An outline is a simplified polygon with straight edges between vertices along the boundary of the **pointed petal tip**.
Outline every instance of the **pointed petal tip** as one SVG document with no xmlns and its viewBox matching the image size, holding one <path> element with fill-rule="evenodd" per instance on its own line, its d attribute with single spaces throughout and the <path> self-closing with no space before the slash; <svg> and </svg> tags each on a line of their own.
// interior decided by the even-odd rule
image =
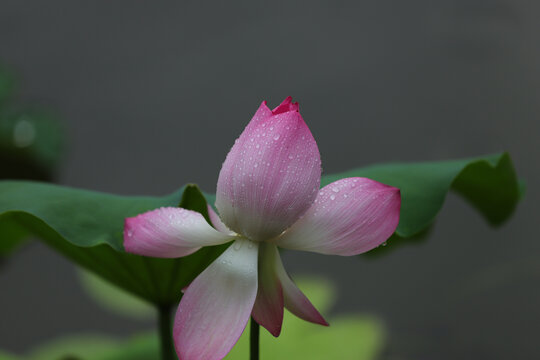
<svg viewBox="0 0 540 360">
<path fill-rule="evenodd" d="M 316 324 L 317 324 L 328 327 L 331 325 L 322 317 L 322 314 L 318 323 L 317 321 Z"/>
<path fill-rule="evenodd" d="M 298 102 L 292 103 L 292 98 L 293 97 L 289 96 L 288 97 L 284 99 L 282 103 L 272 110 L 272 114 L 275 115 L 291 111 L 295 111 L 297 112 L 299 111 L 299 107 Z"/>
<path fill-rule="evenodd" d="M 282 323 L 281 323 L 278 325 L 272 327 L 267 324 L 266 325 L 261 321 L 259 320 L 252 314 L 253 319 L 261 326 L 265 328 L 271 335 L 277 338 L 281 333 L 282 327 Z"/>
<path fill-rule="evenodd" d="M 253 319 L 260 325 L 267 329 L 274 337 L 278 337 L 281 332 L 284 310 L 284 303 L 283 290 L 275 269 L 276 258 L 279 254 L 277 248 L 273 245 L 264 242 L 259 245 L 258 276 L 258 284 L 257 297 L 252 312 Z"/>
<path fill-rule="evenodd" d="M 320 186 L 321 169 L 320 154 L 314 138 L 299 112 L 290 111 L 290 104 L 286 101 L 274 110 L 274 114 L 259 122 L 252 120 L 228 154 L 219 175 L 216 194 L 216 206 L 223 221 L 231 230 L 256 240 L 266 240 L 281 233 L 304 214 L 313 202 Z"/>
</svg>

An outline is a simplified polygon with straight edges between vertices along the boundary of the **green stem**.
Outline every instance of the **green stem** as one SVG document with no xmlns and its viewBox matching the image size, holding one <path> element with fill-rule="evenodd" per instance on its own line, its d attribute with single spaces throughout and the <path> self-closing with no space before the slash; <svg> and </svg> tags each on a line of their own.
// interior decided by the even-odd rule
<svg viewBox="0 0 540 360">
<path fill-rule="evenodd" d="M 250 326 L 250 360 L 259 360 L 259 333 L 260 327 L 258 323 L 252 318 L 251 317 Z"/>
<path fill-rule="evenodd" d="M 174 348 L 172 340 L 172 325 L 171 321 L 172 317 L 172 307 L 168 305 L 163 305 L 158 308 L 159 314 L 159 332 L 161 347 L 161 360 L 173 360 L 177 359 Z"/>
</svg>

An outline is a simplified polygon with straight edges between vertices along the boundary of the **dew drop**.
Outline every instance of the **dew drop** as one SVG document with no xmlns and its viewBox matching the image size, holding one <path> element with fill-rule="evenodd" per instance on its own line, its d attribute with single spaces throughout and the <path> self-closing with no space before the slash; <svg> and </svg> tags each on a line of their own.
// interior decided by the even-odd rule
<svg viewBox="0 0 540 360">
<path fill-rule="evenodd" d="M 331 200 L 335 200 L 336 196 L 335 198 L 335 195 L 331 195 L 330 198 Z"/>
<path fill-rule="evenodd" d="M 334 192 L 337 193 L 340 191 L 339 188 L 336 187 L 332 188 L 333 193 Z"/>
<path fill-rule="evenodd" d="M 292 155 L 289 155 L 288 157 L 291 161 L 294 157 Z"/>
<path fill-rule="evenodd" d="M 279 140 L 280 136 L 279 134 L 276 135 L 272 138 L 276 141 Z"/>
</svg>

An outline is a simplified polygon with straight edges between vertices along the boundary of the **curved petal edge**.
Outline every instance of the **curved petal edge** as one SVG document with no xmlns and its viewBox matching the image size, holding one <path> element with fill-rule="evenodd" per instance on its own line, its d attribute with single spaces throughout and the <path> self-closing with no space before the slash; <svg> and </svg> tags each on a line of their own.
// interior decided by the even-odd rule
<svg viewBox="0 0 540 360">
<path fill-rule="evenodd" d="M 200 213 L 177 207 L 163 207 L 129 218 L 125 218 L 124 235 L 124 247 L 127 252 L 146 256 L 172 258 L 186 256 L 198 250 L 201 246 L 216 245 L 231 241 L 235 237 L 218 232 L 212 228 Z"/>
<path fill-rule="evenodd" d="M 276 259 L 279 255 L 276 245 L 262 242 L 259 246 L 258 285 L 258 290 L 256 300 L 253 308 L 252 315 L 256 322 L 267 329 L 275 338 L 280 335 L 283 321 L 284 303 L 283 293 L 281 284 L 276 272 Z"/>
<path fill-rule="evenodd" d="M 356 255 L 370 250 L 386 241 L 394 232 L 398 225 L 401 201 L 399 189 L 365 178 L 345 178 L 330 184 L 321 189 L 313 205 L 302 218 L 275 240 L 276 244 L 285 248 L 296 249 L 321 253 L 347 256 Z"/>
<path fill-rule="evenodd" d="M 311 303 L 308 299 L 295 284 L 289 276 L 284 268 L 278 252 L 275 262 L 276 273 L 278 277 L 283 290 L 284 306 L 292 313 L 298 317 L 306 321 L 325 326 L 329 325 L 319 312 Z"/>
</svg>

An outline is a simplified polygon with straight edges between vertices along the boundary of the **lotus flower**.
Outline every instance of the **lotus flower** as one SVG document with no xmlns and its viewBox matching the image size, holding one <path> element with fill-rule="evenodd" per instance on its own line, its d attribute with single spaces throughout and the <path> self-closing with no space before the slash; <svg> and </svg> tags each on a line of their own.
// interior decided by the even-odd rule
<svg viewBox="0 0 540 360">
<path fill-rule="evenodd" d="M 321 315 L 297 287 L 285 271 L 277 247 L 344 256 L 360 254 L 380 245 L 395 231 L 399 220 L 400 194 L 398 189 L 364 178 L 347 178 L 339 180 L 320 189 L 321 163 L 317 144 L 300 114 L 298 105 L 289 97 L 271 111 L 264 101 L 228 154 L 219 175 L 215 205 L 219 216 L 208 206 L 211 226 L 200 213 L 180 208 L 160 208 L 125 220 L 124 243 L 126 251 L 146 256 L 171 258 L 189 255 L 201 247 L 233 242 L 231 246 L 190 284 L 182 298 L 175 317 L 173 335 L 177 354 L 181 360 L 210 360 L 223 358 L 236 343 L 251 316 L 274 336 L 278 336 L 281 330 L 284 307 L 300 318 L 317 324 L 328 325 Z"/>
</svg>

